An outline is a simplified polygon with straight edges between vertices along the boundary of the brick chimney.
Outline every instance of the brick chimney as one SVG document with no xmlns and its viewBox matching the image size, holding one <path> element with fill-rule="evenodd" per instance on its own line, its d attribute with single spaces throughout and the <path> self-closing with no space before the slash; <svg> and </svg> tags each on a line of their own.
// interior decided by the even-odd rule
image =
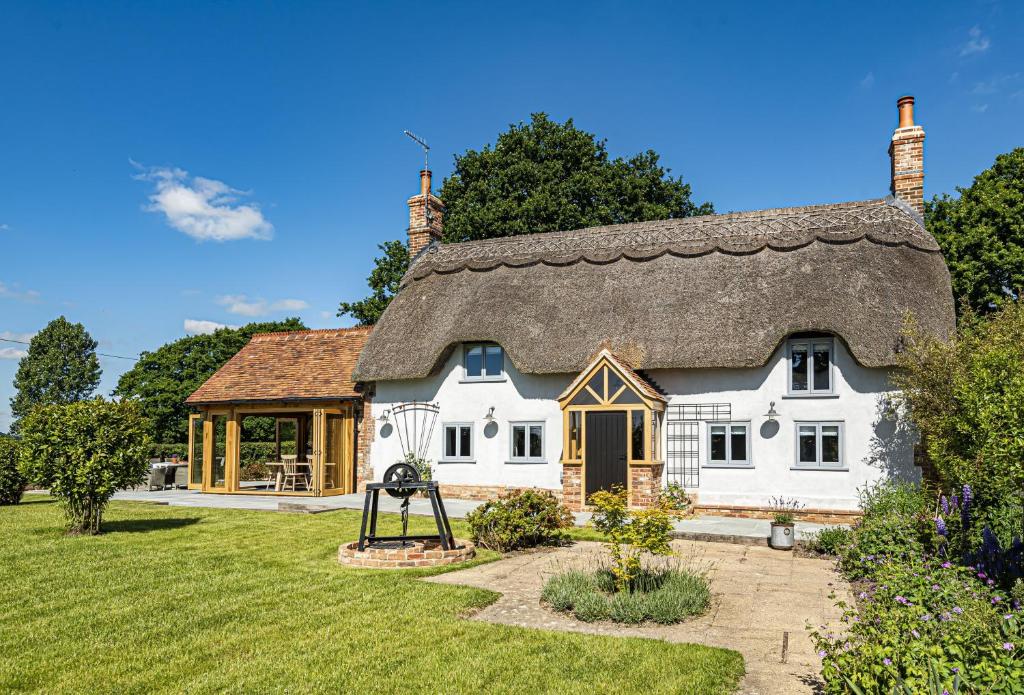
<svg viewBox="0 0 1024 695">
<path fill-rule="evenodd" d="M 893 135 L 889 148 L 891 163 L 891 192 L 893 196 L 902 200 L 923 216 L 924 212 L 924 198 L 923 194 L 924 172 L 923 151 L 925 135 L 924 129 L 914 123 L 914 96 L 903 96 L 897 102 L 899 114 L 899 124 Z"/>
<path fill-rule="evenodd" d="M 440 242 L 442 237 L 444 207 L 441 200 L 431 193 L 431 172 L 425 169 L 420 172 L 421 182 L 420 194 L 408 199 L 409 212 L 408 245 L 410 257 L 414 257 L 425 247 L 433 241 Z"/>
</svg>

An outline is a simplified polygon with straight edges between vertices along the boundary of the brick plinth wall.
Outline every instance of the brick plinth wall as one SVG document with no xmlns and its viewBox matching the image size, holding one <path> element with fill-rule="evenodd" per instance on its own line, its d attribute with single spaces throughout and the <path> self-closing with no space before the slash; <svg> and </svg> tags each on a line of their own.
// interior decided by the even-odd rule
<svg viewBox="0 0 1024 695">
<path fill-rule="evenodd" d="M 357 550 L 358 542 L 351 542 L 340 546 L 338 559 L 342 564 L 359 567 L 385 569 L 398 569 L 444 565 L 467 561 L 475 556 L 475 546 L 470 542 L 456 539 L 456 547 L 450 550 L 443 550 L 438 541 L 416 542 L 404 547 L 394 543 L 384 547 L 367 548 L 363 551 Z"/>
<path fill-rule="evenodd" d="M 561 500 L 563 495 L 561 490 L 532 487 L 488 486 L 478 486 L 442 483 L 440 487 L 443 497 L 484 501 L 495 499 L 501 495 L 509 492 L 531 490 L 542 492 L 549 492 L 554 495 L 556 499 Z"/>
<path fill-rule="evenodd" d="M 562 473 L 562 502 L 565 507 L 572 511 L 582 511 L 583 507 L 582 472 L 582 466 L 578 464 L 563 464 Z"/>
<path fill-rule="evenodd" d="M 740 518 L 748 518 L 771 519 L 774 511 L 765 507 L 717 505 L 705 505 L 697 504 L 694 509 L 694 514 Z M 828 524 L 851 524 L 858 520 L 862 514 L 858 511 L 850 511 L 806 508 L 794 513 L 795 520 L 815 523 Z"/>
<path fill-rule="evenodd" d="M 364 493 L 366 484 L 373 481 L 373 472 L 370 454 L 372 443 L 375 437 L 376 429 L 376 422 L 372 414 L 372 397 L 370 393 L 365 393 L 363 397 L 363 406 L 357 430 L 356 466 L 356 490 Z"/>
<path fill-rule="evenodd" d="M 657 503 L 660 491 L 663 467 L 663 463 L 653 463 L 649 465 L 630 465 L 629 469 L 631 492 L 630 505 L 639 508 L 648 508 L 653 506 Z"/>
</svg>

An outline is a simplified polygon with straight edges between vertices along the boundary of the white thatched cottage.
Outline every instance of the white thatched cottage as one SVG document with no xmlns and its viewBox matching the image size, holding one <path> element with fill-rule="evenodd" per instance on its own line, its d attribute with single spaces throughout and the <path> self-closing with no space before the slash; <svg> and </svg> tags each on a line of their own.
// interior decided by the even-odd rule
<svg viewBox="0 0 1024 695">
<path fill-rule="evenodd" d="M 686 486 L 704 507 L 743 512 L 763 507 L 772 495 L 796 496 L 818 515 L 855 510 L 857 487 L 886 475 L 916 476 L 911 444 L 884 414 L 905 314 L 939 337 L 947 337 L 955 326 L 950 278 L 938 246 L 923 226 L 923 129 L 913 124 L 913 98 L 900 99 L 900 125 L 890 142 L 892 198 L 657 221 L 455 244 L 440 244 L 443 206 L 430 192 L 429 172 L 424 172 L 421 194 L 410 199 L 410 247 L 416 256 L 400 290 L 367 341 L 353 376 L 368 385 L 376 424 L 370 459 L 376 478 L 403 454 L 390 414 L 408 402 L 434 402 L 440 407 L 427 454 L 448 495 L 486 497 L 509 488 L 538 487 L 561 493 L 566 504 L 578 509 L 592 491 L 618 484 L 629 488 L 633 504 L 644 505 L 669 481 Z"/>
</svg>

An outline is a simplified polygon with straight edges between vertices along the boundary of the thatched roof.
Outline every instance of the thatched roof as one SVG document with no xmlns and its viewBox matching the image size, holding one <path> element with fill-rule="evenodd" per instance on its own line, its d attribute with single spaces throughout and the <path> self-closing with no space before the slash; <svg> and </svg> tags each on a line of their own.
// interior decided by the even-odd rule
<svg viewBox="0 0 1024 695">
<path fill-rule="evenodd" d="M 502 345 L 518 370 L 529 373 L 569 373 L 581 371 L 600 348 L 610 349 L 637 369 L 754 367 L 764 365 L 783 338 L 794 332 L 814 330 L 833 332 L 844 340 L 859 363 L 871 367 L 893 366 L 904 316 L 912 312 L 922 327 L 943 338 L 955 327 L 949 275 L 938 246 L 912 209 L 889 198 L 862 202 L 779 209 L 659 221 L 433 246 L 416 258 L 400 290 L 376 326 L 356 366 L 355 378 L 366 381 L 425 377 L 435 371 L 458 342 L 493 341 Z"/>
<path fill-rule="evenodd" d="M 308 400 L 329 400 L 361 397 L 352 376 L 353 368 L 370 332 L 370 328 L 359 328 L 315 330 L 258 334 L 185 401 L 191 405 L 226 403 L 285 402 Z"/>
</svg>

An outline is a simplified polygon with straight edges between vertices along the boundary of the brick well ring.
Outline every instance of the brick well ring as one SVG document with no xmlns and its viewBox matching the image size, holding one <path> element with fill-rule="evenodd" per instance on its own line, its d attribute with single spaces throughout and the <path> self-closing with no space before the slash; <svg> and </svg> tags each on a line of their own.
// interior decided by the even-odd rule
<svg viewBox="0 0 1024 695">
<path fill-rule="evenodd" d="M 475 556 L 475 546 L 468 541 L 455 539 L 455 547 L 445 551 L 438 540 L 416 541 L 407 541 L 404 547 L 400 541 L 390 541 L 376 544 L 361 551 L 357 550 L 358 542 L 342 544 L 339 549 L 339 562 L 348 566 L 383 569 L 400 569 L 438 566 L 458 563 L 470 560 Z"/>
</svg>

